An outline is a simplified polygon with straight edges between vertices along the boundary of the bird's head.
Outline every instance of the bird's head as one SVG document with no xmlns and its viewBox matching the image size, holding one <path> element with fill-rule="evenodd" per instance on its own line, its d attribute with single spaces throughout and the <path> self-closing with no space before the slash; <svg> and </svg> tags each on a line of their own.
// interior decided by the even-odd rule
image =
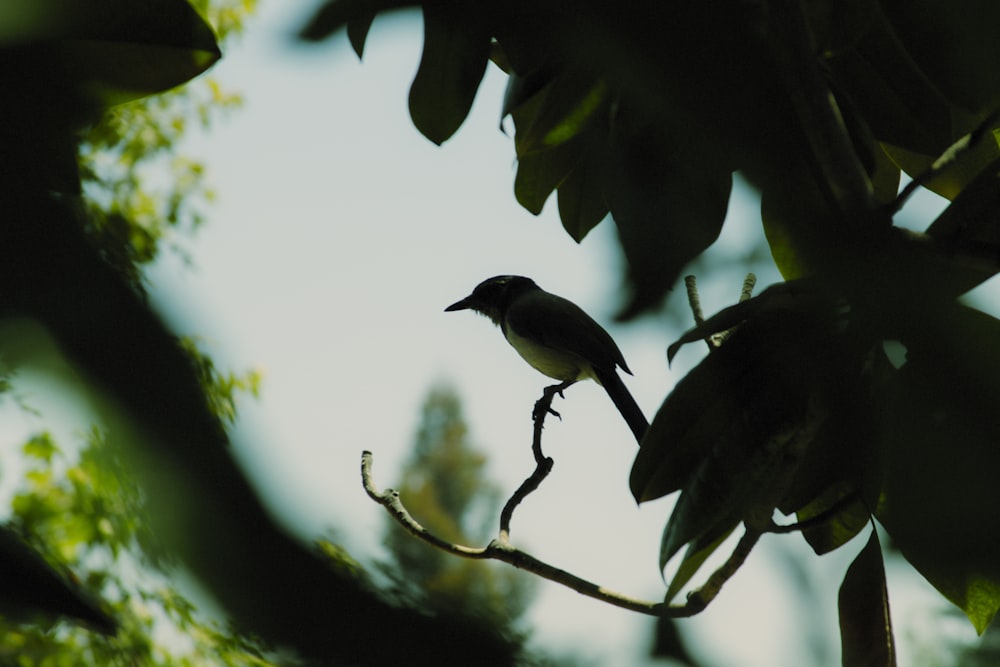
<svg viewBox="0 0 1000 667">
<path fill-rule="evenodd" d="M 496 324 L 500 324 L 504 314 L 511 302 L 519 295 L 528 290 L 539 289 L 534 281 L 527 277 L 511 275 L 504 275 L 490 278 L 477 285 L 471 294 L 446 308 L 446 312 L 470 309 L 487 316 Z"/>
</svg>

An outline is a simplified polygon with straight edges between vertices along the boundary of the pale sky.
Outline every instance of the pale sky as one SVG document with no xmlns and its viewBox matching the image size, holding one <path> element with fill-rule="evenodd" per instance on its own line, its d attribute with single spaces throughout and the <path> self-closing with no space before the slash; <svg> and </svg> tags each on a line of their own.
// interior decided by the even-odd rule
<svg viewBox="0 0 1000 667">
<path fill-rule="evenodd" d="M 673 384 L 705 354 L 704 346 L 688 346 L 668 369 L 664 350 L 680 333 L 678 321 L 665 315 L 625 326 L 613 326 L 621 261 L 608 220 L 578 246 L 562 231 L 552 200 L 537 219 L 519 207 L 513 196 L 514 159 L 511 139 L 497 130 L 505 77 L 491 65 L 471 116 L 454 138 L 438 148 L 418 134 L 407 114 L 407 91 L 419 59 L 422 26 L 416 13 L 377 19 L 360 64 L 343 36 L 317 46 L 295 46 L 289 38 L 315 4 L 264 1 L 241 42 L 230 45 L 213 75 L 246 97 L 246 106 L 184 144 L 182 151 L 205 160 L 219 200 L 209 210 L 207 224 L 186 247 L 194 262 L 190 268 L 169 253 L 149 274 L 155 302 L 178 331 L 198 335 L 220 367 L 238 370 L 257 367 L 264 375 L 260 401 L 242 401 L 233 446 L 273 509 L 307 539 L 334 527 L 350 551 L 363 562 L 379 556 L 385 514 L 362 491 L 358 470 L 361 450 L 373 450 L 377 484 L 396 486 L 423 400 L 433 382 L 450 381 L 460 393 L 473 440 L 490 456 L 490 474 L 510 492 L 532 471 L 530 407 L 548 381 L 521 360 L 485 318 L 442 310 L 491 275 L 517 272 L 576 302 L 610 330 L 636 375 L 625 380 L 650 418 Z M 622 593 L 655 600 L 665 591 L 657 565 L 660 535 L 674 498 L 636 507 L 626 486 L 635 444 L 621 417 L 596 383 L 573 386 L 556 406 L 564 420 L 547 422 L 545 449 L 556 460 L 554 472 L 515 514 L 512 541 L 543 559 Z M 694 648 L 719 667 L 798 667 L 816 660 L 805 637 L 795 636 L 804 617 L 817 623 L 829 664 L 839 664 L 835 592 L 845 569 L 867 538 L 818 560 L 797 536 L 765 538 L 746 566 L 702 616 L 687 623 Z M 653 620 L 607 606 L 544 581 L 530 617 L 538 647 L 573 652 L 598 664 L 646 665 Z M 735 301 L 747 269 L 759 272 L 758 291 L 779 279 L 776 270 L 732 260 L 712 275 L 698 275 L 707 314 Z M 761 227 L 754 194 L 738 188 L 716 257 L 739 257 Z M 814 600 L 803 601 L 788 582 L 790 558 L 796 558 L 819 587 Z M 910 595 L 923 610 L 935 594 L 916 587 Z M 898 628 L 906 623 L 908 604 L 893 604 Z M 670 298 L 676 312 L 687 313 L 682 289 Z"/>
</svg>

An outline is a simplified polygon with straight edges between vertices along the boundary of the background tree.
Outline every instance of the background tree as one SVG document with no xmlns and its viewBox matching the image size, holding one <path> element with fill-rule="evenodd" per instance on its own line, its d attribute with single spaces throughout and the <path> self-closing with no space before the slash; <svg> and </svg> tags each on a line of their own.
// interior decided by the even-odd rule
<svg viewBox="0 0 1000 667">
<path fill-rule="evenodd" d="M 499 488 L 486 477 L 487 457 L 470 444 L 459 397 L 451 387 L 437 386 L 430 390 L 421 408 L 421 415 L 410 456 L 401 471 L 401 482 L 397 488 L 411 510 L 429 530 L 455 543 L 482 544 L 492 536 L 501 501 Z M 413 538 L 388 519 L 384 540 L 390 556 L 384 570 L 400 587 L 414 598 L 414 606 L 460 609 L 482 618 L 503 634 L 513 637 L 525 634 L 525 628 L 518 622 L 534 598 L 535 581 L 525 573 L 488 562 L 456 559 Z"/>
</svg>

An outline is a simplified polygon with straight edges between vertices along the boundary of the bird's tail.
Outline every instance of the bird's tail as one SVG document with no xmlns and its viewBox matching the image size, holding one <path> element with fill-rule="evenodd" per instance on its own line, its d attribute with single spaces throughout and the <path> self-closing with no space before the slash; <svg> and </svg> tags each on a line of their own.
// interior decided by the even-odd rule
<svg viewBox="0 0 1000 667">
<path fill-rule="evenodd" d="M 636 439 L 640 444 L 649 426 L 648 421 L 622 380 L 613 368 L 609 373 L 599 372 L 597 378 L 625 420 Z"/>
</svg>

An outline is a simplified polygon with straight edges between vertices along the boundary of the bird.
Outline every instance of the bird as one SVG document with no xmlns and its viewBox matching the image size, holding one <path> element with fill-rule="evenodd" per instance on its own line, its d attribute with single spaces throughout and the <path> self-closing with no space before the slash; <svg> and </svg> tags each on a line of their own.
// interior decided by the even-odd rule
<svg viewBox="0 0 1000 667">
<path fill-rule="evenodd" d="M 529 365 L 549 377 L 568 385 L 591 378 L 603 387 L 623 417 L 636 439 L 640 443 L 648 428 L 648 421 L 619 375 L 617 369 L 632 375 L 620 350 L 606 330 L 573 302 L 542 289 L 530 278 L 514 275 L 501 275 L 487 279 L 475 287 L 471 294 L 447 307 L 444 312 L 470 310 L 484 315 L 500 328 L 508 342 Z"/>
</svg>

